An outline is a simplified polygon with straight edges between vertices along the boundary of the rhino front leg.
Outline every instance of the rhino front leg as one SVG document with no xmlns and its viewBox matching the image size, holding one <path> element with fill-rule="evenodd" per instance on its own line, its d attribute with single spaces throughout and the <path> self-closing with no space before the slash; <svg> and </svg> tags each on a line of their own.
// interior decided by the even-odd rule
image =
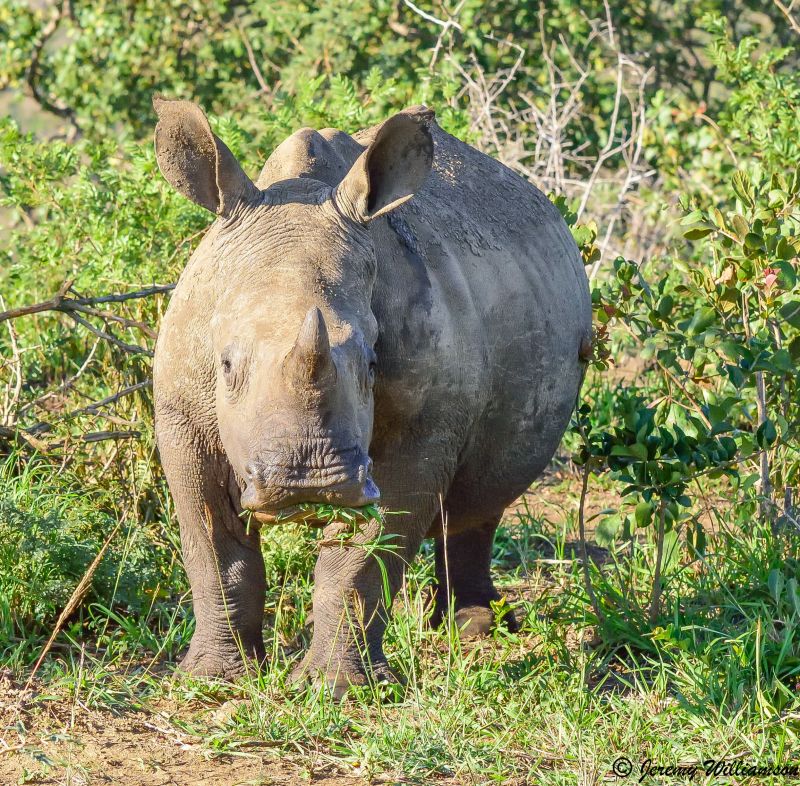
<svg viewBox="0 0 800 786">
<path fill-rule="evenodd" d="M 376 539 L 381 531 L 380 524 L 373 520 L 354 537 L 340 545 L 336 540 L 339 524 L 330 525 L 323 533 L 323 542 L 314 573 L 315 586 L 313 598 L 313 633 L 311 645 L 305 657 L 291 676 L 296 680 L 307 677 L 325 682 L 335 698 L 342 698 L 350 685 L 362 685 L 372 681 L 398 682 L 386 660 L 382 646 L 383 637 L 388 621 L 387 601 L 391 599 L 401 584 L 406 556 L 415 553 L 421 539 L 410 536 L 406 530 L 401 538 L 393 538 L 387 541 L 399 548 L 395 551 L 375 547 Z M 420 528 L 411 527 L 412 532 Z"/>
<path fill-rule="evenodd" d="M 196 628 L 187 653 L 180 664 L 182 669 L 195 675 L 231 678 L 244 673 L 247 661 L 262 662 L 265 656 L 262 629 L 265 594 L 265 572 L 257 527 L 249 530 L 238 516 L 237 489 L 232 483 L 230 470 L 224 455 L 200 449 L 201 442 L 189 439 L 186 428 L 159 432 L 159 443 L 162 462 L 175 503 L 179 521 L 184 564 L 191 586 Z"/>
</svg>

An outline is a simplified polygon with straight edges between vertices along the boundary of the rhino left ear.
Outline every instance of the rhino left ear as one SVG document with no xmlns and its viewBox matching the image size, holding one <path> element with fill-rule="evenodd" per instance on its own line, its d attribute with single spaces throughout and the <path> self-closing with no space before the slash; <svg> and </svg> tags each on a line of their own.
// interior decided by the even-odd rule
<svg viewBox="0 0 800 786">
<path fill-rule="evenodd" d="M 153 105 L 159 119 L 155 132 L 156 155 L 159 167 L 166 180 L 183 195 L 212 212 L 227 217 L 239 201 L 254 201 L 261 193 L 243 171 L 235 157 L 223 142 L 212 133 L 206 114 L 193 102 L 168 100 L 156 95 L 153 99 Z"/>
<path fill-rule="evenodd" d="M 423 184 L 430 170 L 433 158 L 433 143 L 428 124 L 433 116 L 429 109 L 421 108 L 398 113 L 383 123 L 370 145 L 359 157 L 336 189 L 334 196 L 336 203 L 345 214 L 357 221 L 365 223 L 390 211 L 410 199 Z"/>
</svg>

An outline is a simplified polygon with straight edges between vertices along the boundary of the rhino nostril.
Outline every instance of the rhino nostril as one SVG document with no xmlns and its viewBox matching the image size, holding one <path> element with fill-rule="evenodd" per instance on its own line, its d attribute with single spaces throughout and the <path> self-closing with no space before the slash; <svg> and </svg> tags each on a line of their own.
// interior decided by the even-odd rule
<svg viewBox="0 0 800 786">
<path fill-rule="evenodd" d="M 357 476 L 359 484 L 364 484 L 368 478 L 372 469 L 373 463 L 371 459 L 367 458 L 364 463 L 359 465 L 358 470 Z"/>
</svg>

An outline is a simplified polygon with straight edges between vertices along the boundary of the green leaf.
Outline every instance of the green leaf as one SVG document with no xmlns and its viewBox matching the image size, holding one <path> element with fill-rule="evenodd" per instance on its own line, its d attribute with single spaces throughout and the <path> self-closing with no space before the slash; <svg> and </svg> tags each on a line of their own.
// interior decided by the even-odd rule
<svg viewBox="0 0 800 786">
<path fill-rule="evenodd" d="M 622 521 L 619 515 L 604 517 L 599 521 L 594 533 L 595 540 L 598 545 L 604 548 L 608 548 L 614 544 L 622 528 Z"/>
<path fill-rule="evenodd" d="M 758 233 L 750 232 L 744 236 L 744 244 L 748 249 L 757 250 L 763 248 L 763 238 Z"/>
<path fill-rule="evenodd" d="M 575 241 L 580 249 L 593 243 L 597 236 L 596 227 L 584 224 L 582 224 L 572 228 L 572 234 Z"/>
<path fill-rule="evenodd" d="M 641 502 L 635 506 L 635 520 L 638 527 L 646 527 L 652 522 L 653 509 L 650 503 L 646 502 Z"/>
<path fill-rule="evenodd" d="M 778 240 L 775 251 L 776 255 L 782 260 L 789 261 L 793 259 L 797 256 L 797 252 L 784 236 Z"/>
<path fill-rule="evenodd" d="M 784 583 L 784 576 L 782 572 L 777 569 L 772 569 L 769 574 L 767 582 L 770 594 L 776 605 L 780 605 L 781 598 L 783 593 Z"/>
<path fill-rule="evenodd" d="M 783 260 L 779 260 L 773 264 L 780 270 L 779 283 L 780 287 L 785 290 L 792 290 L 795 286 L 797 282 L 797 274 L 794 267 L 790 262 Z"/>
<path fill-rule="evenodd" d="M 746 172 L 739 170 L 732 176 L 732 186 L 734 191 L 741 202 L 751 208 L 755 207 L 755 194 L 750 177 Z"/>
<path fill-rule="evenodd" d="M 703 211 L 698 209 L 692 211 L 686 215 L 679 221 L 682 226 L 689 226 L 697 223 L 701 221 L 706 217 Z"/>
<path fill-rule="evenodd" d="M 780 315 L 783 320 L 793 327 L 800 329 L 800 300 L 794 300 L 783 305 L 780 309 Z"/>
<path fill-rule="evenodd" d="M 750 230 L 749 224 L 743 216 L 739 214 L 736 214 L 732 217 L 731 221 L 737 236 L 741 240 L 743 240 Z"/>
<path fill-rule="evenodd" d="M 631 445 L 614 445 L 611 450 L 610 455 L 615 456 L 628 457 L 643 461 L 647 461 L 647 450 L 646 446 L 640 443 L 636 443 Z"/>
<path fill-rule="evenodd" d="M 798 582 L 796 578 L 792 577 L 787 581 L 787 591 L 795 616 L 800 617 L 800 589 L 798 586 Z"/>
<path fill-rule="evenodd" d="M 775 442 L 777 438 L 777 431 L 775 425 L 772 420 L 768 418 L 760 425 L 756 433 L 756 443 L 762 448 L 766 448 Z"/>
<path fill-rule="evenodd" d="M 688 335 L 696 335 L 702 332 L 710 326 L 716 319 L 716 312 L 714 308 L 710 307 L 705 307 L 696 311 L 694 316 L 688 326 L 687 331 Z"/>
<path fill-rule="evenodd" d="M 674 305 L 674 301 L 671 295 L 667 294 L 660 301 L 657 308 L 657 312 L 662 319 L 666 319 L 672 311 Z"/>
<path fill-rule="evenodd" d="M 695 226 L 684 232 L 684 237 L 689 240 L 694 240 L 703 238 L 715 231 L 715 227 L 705 225 L 707 226 Z"/>
<path fill-rule="evenodd" d="M 678 531 L 674 528 L 665 533 L 663 541 L 662 574 L 667 575 L 677 568 L 680 562 L 680 552 Z"/>
</svg>

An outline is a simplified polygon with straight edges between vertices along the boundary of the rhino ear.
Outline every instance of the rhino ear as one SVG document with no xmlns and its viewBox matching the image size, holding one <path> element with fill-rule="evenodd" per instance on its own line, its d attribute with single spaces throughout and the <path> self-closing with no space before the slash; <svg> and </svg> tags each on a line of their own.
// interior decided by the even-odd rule
<svg viewBox="0 0 800 786">
<path fill-rule="evenodd" d="M 191 102 L 168 100 L 156 95 L 153 99 L 153 105 L 159 119 L 155 132 L 155 146 L 158 165 L 166 180 L 179 192 L 196 203 L 221 216 L 227 216 L 240 201 L 253 201 L 260 193 L 241 168 L 238 162 L 226 145 L 213 134 L 207 118 L 199 106 Z"/>
<path fill-rule="evenodd" d="M 385 121 L 366 150 L 361 154 L 337 188 L 334 197 L 338 206 L 346 215 L 360 222 L 367 222 L 386 213 L 410 199 L 423 184 L 430 170 L 433 157 L 433 143 L 428 124 L 433 114 L 428 110 L 408 110 L 397 114 Z"/>
</svg>

